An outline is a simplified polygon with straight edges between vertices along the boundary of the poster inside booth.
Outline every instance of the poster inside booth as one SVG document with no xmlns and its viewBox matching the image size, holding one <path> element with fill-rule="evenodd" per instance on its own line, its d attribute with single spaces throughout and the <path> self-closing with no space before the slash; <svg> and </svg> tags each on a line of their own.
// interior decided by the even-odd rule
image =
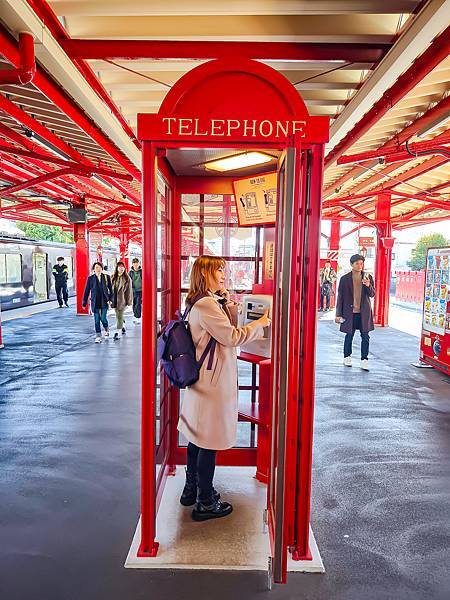
<svg viewBox="0 0 450 600">
<path fill-rule="evenodd" d="M 277 172 L 262 174 L 234 181 L 233 183 L 239 226 L 250 226 L 274 224 L 276 217 L 277 187 Z"/>
</svg>

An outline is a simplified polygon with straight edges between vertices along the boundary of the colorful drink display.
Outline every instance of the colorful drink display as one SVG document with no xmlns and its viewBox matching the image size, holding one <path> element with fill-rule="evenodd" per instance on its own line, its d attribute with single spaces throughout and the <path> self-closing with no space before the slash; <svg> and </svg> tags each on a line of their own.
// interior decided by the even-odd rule
<svg viewBox="0 0 450 600">
<path fill-rule="evenodd" d="M 446 330 L 450 333 L 450 314 L 447 309 L 450 304 L 450 248 L 428 249 L 424 300 L 423 321 L 423 329 L 427 331 L 439 334 L 444 335 Z"/>
</svg>

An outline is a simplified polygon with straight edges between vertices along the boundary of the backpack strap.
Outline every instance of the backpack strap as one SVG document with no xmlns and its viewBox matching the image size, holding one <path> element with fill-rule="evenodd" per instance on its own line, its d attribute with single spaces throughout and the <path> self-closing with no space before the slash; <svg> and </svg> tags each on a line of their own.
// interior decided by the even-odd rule
<svg viewBox="0 0 450 600">
<path fill-rule="evenodd" d="M 212 370 L 214 356 L 215 352 L 216 344 L 216 340 L 212 337 L 211 337 L 203 353 L 198 362 L 199 369 L 201 369 L 206 358 L 209 353 L 209 358 L 207 366 L 207 370 Z"/>
<path fill-rule="evenodd" d="M 209 357 L 207 366 L 207 370 L 212 370 L 214 356 L 217 343 L 215 339 L 211 336 L 204 351 L 201 356 L 198 362 L 199 369 L 201 369 L 206 358 L 209 353 Z M 181 318 L 185 320 L 189 314 L 195 303 L 201 299 L 210 295 L 206 293 L 197 295 L 193 298 L 187 307 Z"/>
</svg>

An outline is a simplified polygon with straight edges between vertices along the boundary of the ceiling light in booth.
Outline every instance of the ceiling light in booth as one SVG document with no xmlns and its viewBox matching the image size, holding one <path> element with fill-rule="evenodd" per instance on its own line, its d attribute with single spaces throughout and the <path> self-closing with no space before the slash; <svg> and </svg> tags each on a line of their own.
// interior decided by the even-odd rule
<svg viewBox="0 0 450 600">
<path fill-rule="evenodd" d="M 203 166 L 208 170 L 223 172 L 236 170 L 248 167 L 267 163 L 275 160 L 275 157 L 265 153 L 257 151 L 250 151 L 247 152 L 222 158 L 204 163 Z"/>
</svg>

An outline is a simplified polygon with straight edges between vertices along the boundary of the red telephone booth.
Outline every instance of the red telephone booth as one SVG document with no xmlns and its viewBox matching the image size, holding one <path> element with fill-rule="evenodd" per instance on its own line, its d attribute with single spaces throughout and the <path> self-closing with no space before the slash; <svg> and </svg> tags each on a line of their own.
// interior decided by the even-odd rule
<svg viewBox="0 0 450 600">
<path fill-rule="evenodd" d="M 167 94 L 158 114 L 138 115 L 138 136 L 143 144 L 143 294 L 142 345 L 142 471 L 141 536 L 138 556 L 156 556 L 158 549 L 156 518 L 167 478 L 179 464 L 185 463 L 185 448 L 180 443 L 177 430 L 179 391 L 169 387 L 156 362 L 156 338 L 160 323 L 167 321 L 183 303 L 189 272 L 189 259 L 182 248 L 196 246 L 199 254 L 215 251 L 208 237 L 209 228 L 225 229 L 239 226 L 223 216 L 234 212 L 233 180 L 272 169 L 278 173 L 275 251 L 273 270 L 273 316 L 271 369 L 270 458 L 267 488 L 267 509 L 272 575 L 275 582 L 286 581 L 288 550 L 295 560 L 310 558 L 309 533 L 314 391 L 314 373 L 323 147 L 328 139 L 328 117 L 310 117 L 301 96 L 284 77 L 269 67 L 255 61 L 216 60 L 203 64 L 182 77 Z M 207 168 L 209 161 L 221 157 L 241 154 L 257 150 L 273 158 L 268 165 L 215 174 Z M 258 236 L 256 255 L 239 257 L 225 240 L 220 251 L 227 260 L 234 251 L 232 271 L 240 277 L 251 268 L 257 282 L 263 257 L 259 255 L 260 241 Z M 232 466 L 256 466 L 255 447 L 232 449 L 218 453 L 218 464 Z"/>
</svg>

